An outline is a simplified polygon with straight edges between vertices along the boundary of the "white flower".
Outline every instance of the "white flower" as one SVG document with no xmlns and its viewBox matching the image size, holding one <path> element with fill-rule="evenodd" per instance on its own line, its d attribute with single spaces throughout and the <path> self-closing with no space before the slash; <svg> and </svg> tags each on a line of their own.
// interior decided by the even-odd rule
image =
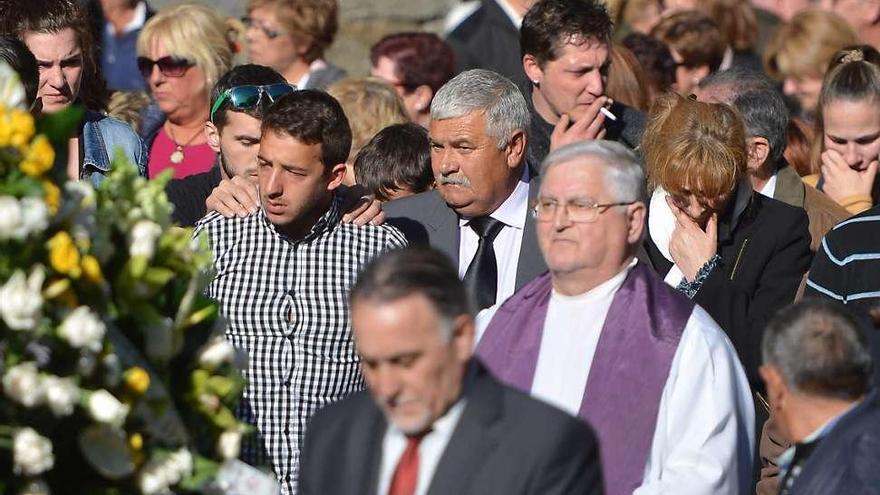
<svg viewBox="0 0 880 495">
<path fill-rule="evenodd" d="M 24 238 L 31 234 L 43 232 L 48 227 L 49 213 L 48 207 L 42 199 L 34 197 L 25 197 L 20 202 L 22 217 L 21 215 L 20 238 Z"/>
<path fill-rule="evenodd" d="M 36 364 L 32 362 L 25 362 L 8 369 L 2 380 L 4 391 L 7 397 L 16 401 L 29 408 L 33 407 L 42 403 L 45 398 L 45 394 L 43 388 L 43 383 L 39 375 Z"/>
<path fill-rule="evenodd" d="M 62 417 L 72 414 L 76 405 L 79 401 L 80 395 L 80 391 L 74 381 L 68 378 L 60 378 L 52 375 L 48 375 L 43 378 L 43 384 L 46 400 L 55 417 Z"/>
<path fill-rule="evenodd" d="M 17 495 L 50 495 L 50 490 L 49 486 L 45 481 L 41 480 L 35 480 L 28 483 Z"/>
<path fill-rule="evenodd" d="M 34 330 L 40 318 L 43 301 L 41 292 L 45 274 L 42 267 L 35 267 L 27 279 L 23 271 L 17 270 L 0 290 L 0 314 L 8 327 L 13 330 Z"/>
<path fill-rule="evenodd" d="M 22 213 L 20 204 L 16 198 L 9 196 L 0 196 L 0 239 L 4 239 L 19 238 L 22 219 Z"/>
<path fill-rule="evenodd" d="M 28 106 L 26 99 L 26 93 L 19 75 L 5 62 L 0 62 L 0 103 L 8 108 L 17 108 L 21 110 L 26 110 Z"/>
<path fill-rule="evenodd" d="M 28 476 L 40 474 L 52 468 L 54 464 L 54 458 L 52 450 L 52 444 L 50 440 L 38 434 L 34 429 L 27 427 L 18 431 L 15 435 L 13 443 L 14 471 L 17 474 L 22 474 Z"/>
<path fill-rule="evenodd" d="M 91 416 L 96 421 L 116 427 L 121 427 L 125 420 L 129 412 L 129 406 L 122 403 L 108 391 L 102 389 L 95 392 L 91 393 L 88 399 L 88 409 Z"/>
<path fill-rule="evenodd" d="M 166 460 L 165 465 L 169 476 L 168 478 L 171 486 L 175 485 L 183 479 L 191 474 L 193 467 L 193 460 L 192 455 L 188 449 L 183 448 L 171 454 Z"/>
<path fill-rule="evenodd" d="M 225 459 L 234 459 L 238 457 L 240 452 L 242 436 L 241 432 L 234 430 L 225 430 L 220 436 L 217 443 L 217 451 L 220 456 Z"/>
<path fill-rule="evenodd" d="M 142 256 L 150 260 L 154 256 L 156 242 L 162 233 L 161 225 L 149 220 L 140 220 L 132 228 L 129 241 L 129 253 L 131 257 Z"/>
<path fill-rule="evenodd" d="M 60 336 L 70 344 L 73 348 L 87 349 L 97 352 L 101 350 L 102 346 L 102 341 L 106 331 L 104 323 L 85 306 L 80 306 L 68 315 L 59 327 L 58 332 Z"/>
<path fill-rule="evenodd" d="M 201 351 L 198 357 L 198 361 L 201 366 L 211 369 L 213 369 L 233 360 L 235 356 L 235 348 L 222 336 L 217 336 L 210 340 Z"/>
<path fill-rule="evenodd" d="M 138 484 L 141 491 L 144 495 L 155 495 L 169 493 L 170 482 L 167 478 L 167 471 L 162 463 L 149 462 L 145 467 L 141 469 L 138 478 Z"/>
</svg>

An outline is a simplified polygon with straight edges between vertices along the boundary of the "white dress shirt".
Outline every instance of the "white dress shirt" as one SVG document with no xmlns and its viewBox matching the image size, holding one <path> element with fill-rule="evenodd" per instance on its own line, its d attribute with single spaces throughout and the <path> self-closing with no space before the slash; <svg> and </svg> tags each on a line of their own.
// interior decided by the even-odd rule
<svg viewBox="0 0 880 495">
<path fill-rule="evenodd" d="M 445 415 L 434 422 L 431 432 L 424 436 L 419 445 L 419 462 L 416 488 L 413 495 L 422 495 L 426 494 L 441 456 L 447 445 L 465 407 L 466 399 L 461 399 L 447 411 Z M 383 439 L 382 448 L 382 457 L 379 473 L 378 495 L 385 495 L 388 491 L 395 471 L 400 459 L 406 448 L 407 440 L 406 435 L 392 424 L 389 424 Z"/>
<path fill-rule="evenodd" d="M 521 179 L 510 196 L 489 216 L 505 224 L 494 239 L 493 246 L 496 258 L 498 278 L 497 282 L 496 303 L 504 301 L 515 292 L 518 263 L 528 209 L 529 183 Z M 459 257 L 459 277 L 463 278 L 478 249 L 479 237 L 468 225 L 468 219 L 459 219 L 460 234 Z"/>
<path fill-rule="evenodd" d="M 655 430 L 642 484 L 633 495 L 669 493 L 692 494 L 740 494 L 752 490 L 751 474 L 754 443 L 754 408 L 748 382 L 732 344 L 711 317 L 700 306 L 695 306 L 683 332 L 661 396 Z M 562 313 L 550 320 L 550 309 L 555 305 L 551 298 L 531 394 L 548 396 L 546 382 L 556 380 L 570 387 L 566 393 L 553 392 L 548 401 L 574 414 L 579 411 L 590 366 L 577 363 L 575 354 L 590 355 L 590 364 L 609 308 L 598 301 L 613 297 L 620 285 L 614 277 L 604 284 L 583 295 L 592 312 L 588 319 L 575 312 L 568 313 L 586 328 L 579 337 L 591 341 L 577 344 L 580 350 L 559 352 L 566 346 L 572 346 L 569 324 L 563 324 L 562 330 L 550 327 Z M 478 338 L 482 335 L 499 305 L 481 311 L 477 318 Z M 540 364 L 549 360 L 564 360 L 571 371 L 564 376 L 557 375 L 560 371 Z"/>
<path fill-rule="evenodd" d="M 777 172 L 774 172 L 770 179 L 766 183 L 762 189 L 758 192 L 769 198 L 774 198 L 777 181 Z"/>
</svg>

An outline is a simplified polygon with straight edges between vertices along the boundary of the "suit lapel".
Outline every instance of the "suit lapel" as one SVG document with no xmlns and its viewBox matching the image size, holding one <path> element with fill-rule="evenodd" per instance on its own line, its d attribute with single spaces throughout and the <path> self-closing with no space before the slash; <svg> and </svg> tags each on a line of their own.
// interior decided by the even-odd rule
<svg viewBox="0 0 880 495">
<path fill-rule="evenodd" d="M 497 447 L 498 439 L 494 427 L 500 420 L 503 413 L 502 407 L 501 386 L 492 379 L 482 366 L 473 361 L 471 366 L 475 376 L 466 395 L 468 401 L 456 427 L 440 459 L 428 490 L 428 495 L 440 495 L 466 492 L 471 480 L 482 468 L 484 462 L 490 457 L 490 453 Z"/>
<path fill-rule="evenodd" d="M 428 221 L 427 226 L 430 230 L 430 241 L 432 246 L 443 252 L 452 259 L 456 268 L 459 263 L 459 240 L 460 236 L 459 219 L 456 213 L 445 202 L 439 192 L 434 191 L 434 201 L 428 206 L 431 210 L 429 215 L 427 215 Z"/>
<path fill-rule="evenodd" d="M 804 206 L 805 192 L 804 185 L 797 173 L 789 166 L 786 165 L 777 171 L 776 187 L 774 193 L 774 198 L 785 203 L 802 208 Z"/>
<path fill-rule="evenodd" d="M 370 409 L 364 412 L 364 419 L 358 435 L 353 436 L 349 444 L 351 448 L 362 453 L 361 461 L 347 464 L 349 467 L 360 466 L 348 474 L 351 481 L 349 488 L 352 493 L 363 493 L 367 495 L 377 495 L 379 474 L 382 455 L 383 438 L 387 429 L 387 424 L 380 410 L 371 403 Z"/>
</svg>

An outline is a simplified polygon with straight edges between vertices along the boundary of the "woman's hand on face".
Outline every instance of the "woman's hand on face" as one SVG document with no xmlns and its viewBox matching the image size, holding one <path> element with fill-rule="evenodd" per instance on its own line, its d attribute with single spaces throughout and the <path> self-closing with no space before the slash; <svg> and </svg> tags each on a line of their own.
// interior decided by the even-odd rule
<svg viewBox="0 0 880 495">
<path fill-rule="evenodd" d="M 673 202 L 670 197 L 666 195 L 666 201 L 676 220 L 676 225 L 669 242 L 669 252 L 675 263 L 689 282 L 694 280 L 700 268 L 712 258 L 717 252 L 717 213 L 713 213 L 707 222 L 705 232 L 701 227 Z"/>
<path fill-rule="evenodd" d="M 840 204 L 847 197 L 858 195 L 870 196 L 878 169 L 878 161 L 874 160 L 863 170 L 855 170 L 848 165 L 841 154 L 837 150 L 828 149 L 821 154 L 821 173 L 824 180 L 823 192 Z"/>
</svg>

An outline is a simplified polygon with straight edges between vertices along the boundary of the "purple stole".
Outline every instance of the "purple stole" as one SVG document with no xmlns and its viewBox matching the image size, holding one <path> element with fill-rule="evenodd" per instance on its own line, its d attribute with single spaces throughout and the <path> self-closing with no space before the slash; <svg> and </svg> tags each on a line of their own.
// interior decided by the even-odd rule
<svg viewBox="0 0 880 495">
<path fill-rule="evenodd" d="M 642 482 L 654 434 L 661 397 L 681 335 L 694 307 L 694 303 L 667 285 L 647 266 L 639 262 L 630 271 L 622 285 L 614 296 L 604 323 L 590 370 L 578 416 L 588 422 L 595 430 L 599 439 L 606 495 L 631 494 Z M 550 275 L 544 274 L 523 287 L 499 308 L 479 342 L 476 353 L 496 377 L 505 383 L 525 392 L 530 393 L 540 349 L 542 334 L 552 289 Z"/>
</svg>

